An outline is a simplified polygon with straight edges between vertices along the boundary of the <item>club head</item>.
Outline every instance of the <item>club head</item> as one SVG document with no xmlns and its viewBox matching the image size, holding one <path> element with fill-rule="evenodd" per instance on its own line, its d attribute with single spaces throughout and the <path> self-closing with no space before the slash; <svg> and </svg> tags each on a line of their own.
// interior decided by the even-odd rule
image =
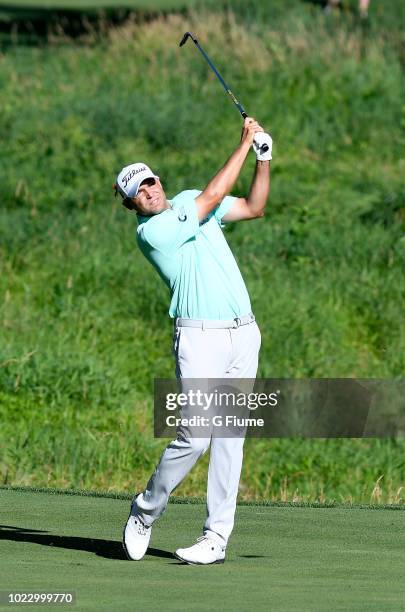
<svg viewBox="0 0 405 612">
<path fill-rule="evenodd" d="M 193 40 L 193 42 L 197 44 L 197 40 L 190 32 L 186 32 L 183 37 L 179 44 L 180 47 L 184 45 L 187 41 L 189 37 Z"/>
</svg>

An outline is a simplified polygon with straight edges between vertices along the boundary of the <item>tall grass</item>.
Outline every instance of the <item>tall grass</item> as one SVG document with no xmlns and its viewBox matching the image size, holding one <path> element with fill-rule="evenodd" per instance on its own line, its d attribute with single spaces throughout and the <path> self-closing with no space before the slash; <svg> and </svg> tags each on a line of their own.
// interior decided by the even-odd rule
<svg viewBox="0 0 405 612">
<path fill-rule="evenodd" d="M 151 438 L 153 377 L 173 376 L 167 291 L 134 245 L 135 219 L 113 199 L 111 187 L 118 169 L 129 162 L 142 159 L 158 172 L 169 197 L 184 188 L 203 188 L 239 140 L 240 118 L 194 47 L 177 48 L 184 30 L 194 31 L 245 106 L 274 135 L 271 195 L 265 220 L 230 225 L 225 232 L 246 280 L 263 337 L 259 377 L 396 377 L 404 375 L 405 341 L 403 321 L 405 244 L 403 60 L 399 25 L 388 38 L 386 20 L 374 21 L 367 28 L 346 11 L 329 17 L 313 5 L 248 2 L 225 10 L 207 10 L 159 18 L 150 23 L 110 29 L 107 39 L 79 46 L 65 41 L 41 48 L 11 47 L 0 56 L 0 82 L 2 87 L 0 193 L 2 339 L 0 348 L 1 478 L 7 483 L 116 489 L 142 487 L 165 443 Z M 405 472 L 403 440 L 345 441 L 248 440 L 241 492 L 243 497 L 401 501 Z M 204 493 L 206 457 L 181 487 L 184 494 Z M 234 194 L 247 193 L 254 163 L 252 157 L 240 177 Z"/>
</svg>

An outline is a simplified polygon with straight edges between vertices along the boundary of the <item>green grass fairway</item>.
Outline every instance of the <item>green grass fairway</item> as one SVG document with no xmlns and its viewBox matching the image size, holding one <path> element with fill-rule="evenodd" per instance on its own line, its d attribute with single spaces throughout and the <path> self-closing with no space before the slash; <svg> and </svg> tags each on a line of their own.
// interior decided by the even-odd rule
<svg viewBox="0 0 405 612">
<path fill-rule="evenodd" d="M 205 514 L 204 504 L 170 504 L 165 514 L 154 528 L 149 554 L 140 562 L 129 562 L 124 557 L 121 546 L 122 527 L 127 517 L 130 502 L 119 499 L 2 490 L 0 494 L 1 550 L 1 567 L 0 590 L 39 591 L 75 591 L 77 599 L 74 609 L 117 610 L 269 610 L 403 610 L 405 598 L 405 514 L 403 510 L 370 509 L 239 506 L 235 528 L 224 565 L 201 567 L 183 565 L 171 556 L 176 547 L 187 545 L 199 535 Z"/>
</svg>

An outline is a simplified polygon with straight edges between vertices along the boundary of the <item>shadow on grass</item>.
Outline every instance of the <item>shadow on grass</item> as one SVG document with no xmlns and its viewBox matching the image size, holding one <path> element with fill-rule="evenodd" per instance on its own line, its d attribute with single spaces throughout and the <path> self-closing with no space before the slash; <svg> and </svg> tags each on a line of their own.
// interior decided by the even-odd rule
<svg viewBox="0 0 405 612">
<path fill-rule="evenodd" d="M 10 540 L 20 542 L 28 542 L 46 546 L 77 550 L 89 552 L 108 559 L 121 560 L 128 560 L 123 550 L 121 542 L 106 540 L 89 538 L 52 535 L 45 531 L 6 525 L 0 525 L 0 540 Z M 156 557 L 173 558 L 173 553 L 155 548 L 148 548 L 147 555 Z"/>
</svg>

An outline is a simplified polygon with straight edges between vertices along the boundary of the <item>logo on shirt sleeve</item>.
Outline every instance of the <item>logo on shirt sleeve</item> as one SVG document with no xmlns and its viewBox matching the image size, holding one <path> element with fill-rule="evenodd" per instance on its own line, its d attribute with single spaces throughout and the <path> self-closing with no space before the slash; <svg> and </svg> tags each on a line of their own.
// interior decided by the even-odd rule
<svg viewBox="0 0 405 612">
<path fill-rule="evenodd" d="M 178 216 L 178 220 L 181 222 L 182 222 L 186 221 L 187 217 L 187 215 L 183 206 L 180 209 Z"/>
</svg>

